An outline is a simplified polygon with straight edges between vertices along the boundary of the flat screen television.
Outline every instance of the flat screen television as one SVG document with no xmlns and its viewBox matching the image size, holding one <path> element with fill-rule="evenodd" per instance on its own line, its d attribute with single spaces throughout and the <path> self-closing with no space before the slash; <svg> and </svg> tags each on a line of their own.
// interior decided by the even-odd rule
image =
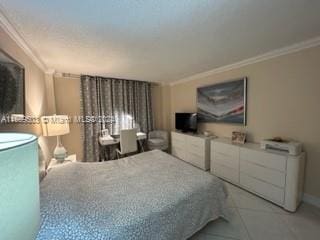
<svg viewBox="0 0 320 240">
<path fill-rule="evenodd" d="M 175 128 L 183 132 L 197 132 L 197 113 L 176 113 L 175 116 Z"/>
</svg>

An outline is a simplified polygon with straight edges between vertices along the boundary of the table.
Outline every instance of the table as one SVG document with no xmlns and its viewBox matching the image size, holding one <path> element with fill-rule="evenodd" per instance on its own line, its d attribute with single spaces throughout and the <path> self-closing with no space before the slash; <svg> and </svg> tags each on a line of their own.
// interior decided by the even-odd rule
<svg viewBox="0 0 320 240">
<path fill-rule="evenodd" d="M 109 155 L 111 155 L 110 149 L 116 145 L 118 145 L 120 142 L 120 135 L 111 135 L 113 136 L 108 135 L 110 136 L 100 137 L 99 138 L 99 143 L 102 148 L 108 148 L 109 152 Z M 141 151 L 144 152 L 143 143 L 143 141 L 147 139 L 147 137 L 146 133 L 142 132 L 137 132 L 136 137 L 137 135 L 137 140 Z M 103 152 L 106 149 L 102 149 L 102 151 L 100 151 L 100 156 L 102 156 Z"/>
</svg>

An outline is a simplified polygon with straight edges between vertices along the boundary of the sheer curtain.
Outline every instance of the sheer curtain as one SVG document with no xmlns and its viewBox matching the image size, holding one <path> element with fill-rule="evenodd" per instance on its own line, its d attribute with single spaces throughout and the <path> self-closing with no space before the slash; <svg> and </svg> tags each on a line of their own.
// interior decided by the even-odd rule
<svg viewBox="0 0 320 240">
<path fill-rule="evenodd" d="M 83 127 L 83 131 L 84 161 L 98 161 L 102 158 L 107 158 L 101 160 L 106 160 L 113 157 L 109 155 L 103 157 L 100 153 L 100 147 L 98 141 L 99 134 L 102 129 L 109 129 L 109 134 L 119 134 L 121 128 L 122 129 L 137 127 L 142 131 L 147 133 L 153 129 L 153 120 L 151 98 L 151 83 L 139 81 L 97 77 L 83 75 L 81 78 L 81 108 L 84 122 Z"/>
</svg>

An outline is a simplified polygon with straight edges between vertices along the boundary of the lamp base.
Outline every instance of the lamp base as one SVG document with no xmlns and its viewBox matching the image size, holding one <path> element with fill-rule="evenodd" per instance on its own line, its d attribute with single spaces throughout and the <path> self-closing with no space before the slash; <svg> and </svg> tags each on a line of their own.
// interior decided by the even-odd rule
<svg viewBox="0 0 320 240">
<path fill-rule="evenodd" d="M 54 158 L 58 161 L 63 162 L 67 156 L 67 152 L 65 148 L 62 146 L 56 146 L 55 150 L 54 151 Z"/>
</svg>

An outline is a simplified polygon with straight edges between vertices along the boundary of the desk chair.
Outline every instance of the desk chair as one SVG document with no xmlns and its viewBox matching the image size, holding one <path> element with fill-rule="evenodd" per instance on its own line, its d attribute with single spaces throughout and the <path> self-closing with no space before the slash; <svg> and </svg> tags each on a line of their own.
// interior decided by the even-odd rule
<svg viewBox="0 0 320 240">
<path fill-rule="evenodd" d="M 135 129 L 125 129 L 120 131 L 120 149 L 117 149 L 117 156 L 119 160 L 120 156 L 118 155 L 124 155 L 130 153 L 137 152 L 137 137 L 136 132 L 137 134 L 137 129 L 133 128 Z"/>
</svg>

